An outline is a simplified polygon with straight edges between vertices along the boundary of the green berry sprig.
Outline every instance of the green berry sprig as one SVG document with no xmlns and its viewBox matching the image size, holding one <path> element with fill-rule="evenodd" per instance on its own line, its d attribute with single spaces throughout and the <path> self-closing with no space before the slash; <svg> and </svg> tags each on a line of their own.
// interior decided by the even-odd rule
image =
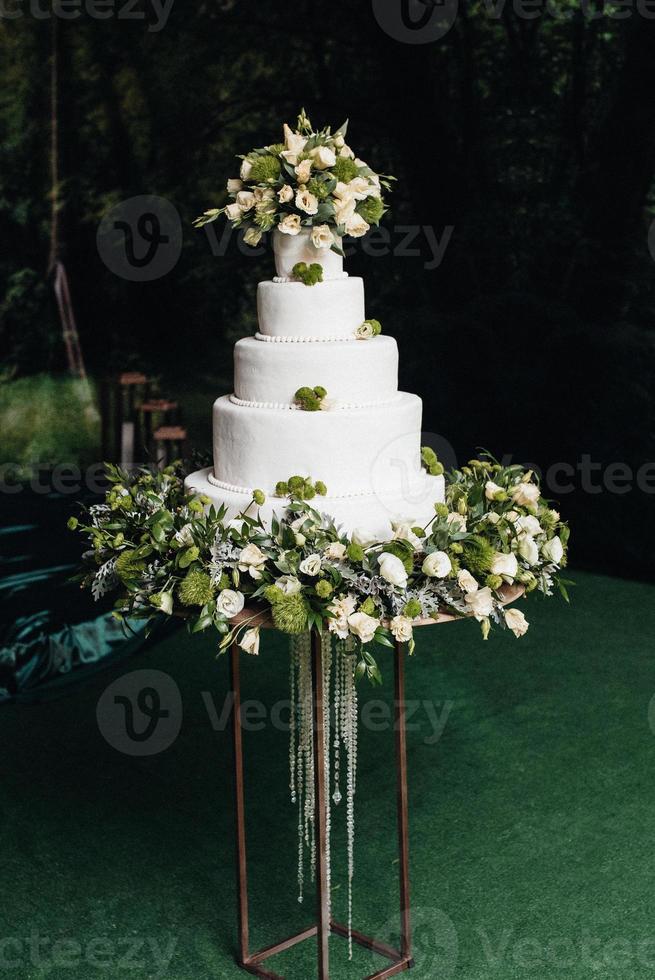
<svg viewBox="0 0 655 980">
<path fill-rule="evenodd" d="M 285 481 L 280 481 L 276 484 L 275 491 L 275 497 L 287 497 L 297 500 L 312 500 L 316 495 L 323 496 L 327 495 L 327 486 L 321 481 L 317 481 L 313 482 L 310 478 L 299 476 L 293 476 Z"/>
</svg>

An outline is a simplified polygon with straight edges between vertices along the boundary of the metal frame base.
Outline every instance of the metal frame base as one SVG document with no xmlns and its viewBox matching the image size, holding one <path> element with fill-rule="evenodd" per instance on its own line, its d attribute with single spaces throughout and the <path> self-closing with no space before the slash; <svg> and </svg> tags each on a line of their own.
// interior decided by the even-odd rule
<svg viewBox="0 0 655 980">
<path fill-rule="evenodd" d="M 312 660 L 316 834 L 317 923 L 297 934 L 254 953 L 249 953 L 249 933 L 243 760 L 241 719 L 240 654 L 236 642 L 231 646 L 230 669 L 233 704 L 232 716 L 237 857 L 237 888 L 239 911 L 239 967 L 253 975 L 270 980 L 285 980 L 263 965 L 267 959 L 315 936 L 318 941 L 318 980 L 329 980 L 329 964 L 328 941 L 330 933 L 348 938 L 348 928 L 332 920 L 328 916 L 326 807 L 324 773 L 322 654 L 320 633 L 314 629 L 311 635 Z M 408 795 L 407 786 L 405 685 L 404 680 L 404 650 L 402 644 L 395 642 L 395 734 L 397 777 L 397 802 L 400 879 L 399 884 L 400 900 L 401 950 L 398 950 L 352 929 L 351 935 L 354 942 L 391 960 L 390 965 L 368 976 L 365 980 L 384 980 L 412 968 L 409 881 Z"/>
</svg>

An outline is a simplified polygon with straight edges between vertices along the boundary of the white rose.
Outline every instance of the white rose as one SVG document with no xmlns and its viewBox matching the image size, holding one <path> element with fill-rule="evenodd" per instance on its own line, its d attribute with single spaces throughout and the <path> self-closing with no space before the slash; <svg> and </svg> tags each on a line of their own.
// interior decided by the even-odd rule
<svg viewBox="0 0 655 980">
<path fill-rule="evenodd" d="M 452 564 L 448 555 L 442 551 L 436 551 L 426 556 L 422 566 L 422 572 L 429 577 L 444 578 L 452 571 Z"/>
<path fill-rule="evenodd" d="M 299 190 L 296 195 L 295 200 L 296 207 L 308 214 L 312 215 L 317 213 L 318 209 L 318 200 L 315 195 L 306 190 Z"/>
<path fill-rule="evenodd" d="M 241 571 L 247 571 L 253 579 L 259 579 L 261 576 L 261 569 L 264 565 L 266 561 L 266 557 L 256 545 L 252 543 L 244 548 L 241 552 L 238 559 L 238 566 Z"/>
<path fill-rule="evenodd" d="M 408 521 L 391 521 L 393 533 L 393 539 L 408 541 L 416 551 L 422 550 L 423 546 L 421 539 L 414 533 L 412 523 Z"/>
<path fill-rule="evenodd" d="M 464 516 L 454 511 L 448 514 L 447 519 L 447 524 L 451 533 L 465 533 L 467 529 L 467 524 Z"/>
<path fill-rule="evenodd" d="M 299 184 L 306 184 L 310 178 L 311 174 L 311 167 L 312 165 L 311 160 L 307 159 L 302 161 L 294 168 L 297 178 Z"/>
<path fill-rule="evenodd" d="M 346 546 L 340 542 L 332 542 L 325 548 L 325 552 L 326 557 L 336 560 L 341 560 L 345 558 L 346 554 Z"/>
<path fill-rule="evenodd" d="M 373 337 L 373 328 L 370 321 L 366 320 L 355 329 L 355 337 L 358 339 L 369 339 Z"/>
<path fill-rule="evenodd" d="M 301 591 L 302 586 L 298 578 L 292 575 L 283 575 L 275 581 L 274 586 L 286 595 L 294 595 Z"/>
<path fill-rule="evenodd" d="M 313 577 L 319 574 L 321 567 L 321 557 L 317 554 L 311 554 L 302 561 L 299 566 L 299 571 L 302 573 Z"/>
<path fill-rule="evenodd" d="M 236 202 L 243 211 L 247 211 L 255 206 L 256 200 L 254 193 L 251 191 L 238 191 L 236 198 Z"/>
<path fill-rule="evenodd" d="M 404 589 L 407 585 L 408 575 L 403 563 L 399 557 L 387 552 L 383 552 L 379 557 L 380 575 L 387 581 L 393 585 Z"/>
<path fill-rule="evenodd" d="M 245 602 L 244 596 L 241 592 L 228 589 L 224 589 L 219 594 L 216 601 L 216 610 L 230 620 L 243 610 Z"/>
<path fill-rule="evenodd" d="M 539 558 L 539 553 L 537 545 L 532 536 L 528 534 L 520 534 L 518 540 L 518 553 L 529 565 L 533 565 L 537 563 Z"/>
<path fill-rule="evenodd" d="M 490 587 L 485 587 L 469 594 L 465 597 L 465 601 L 469 608 L 472 615 L 479 621 L 488 617 L 493 610 L 494 606 L 492 593 Z"/>
<path fill-rule="evenodd" d="M 324 224 L 313 227 L 311 233 L 311 241 L 315 248 L 319 249 L 329 247 L 334 243 L 334 236 L 331 230 L 327 224 Z"/>
<path fill-rule="evenodd" d="M 555 536 L 551 540 L 546 542 L 542 547 L 541 552 L 543 558 L 558 565 L 559 565 L 563 557 L 564 551 L 563 545 L 559 536 Z"/>
<path fill-rule="evenodd" d="M 518 563 L 516 557 L 513 553 L 505 554 L 507 553 L 496 552 L 491 565 L 491 574 L 502 576 L 505 581 L 511 583 L 516 576 L 518 569 Z"/>
<path fill-rule="evenodd" d="M 503 498 L 505 492 L 502 487 L 501 487 L 492 481 L 488 481 L 485 485 L 485 495 L 488 501 L 492 501 Z"/>
<path fill-rule="evenodd" d="M 240 176 L 242 180 L 246 180 L 249 178 L 252 168 L 252 163 L 245 158 L 242 162 L 240 170 Z"/>
<path fill-rule="evenodd" d="M 467 569 L 463 569 L 458 572 L 457 577 L 458 585 L 465 593 L 470 594 L 477 591 L 479 587 L 478 583 L 471 573 Z"/>
<path fill-rule="evenodd" d="M 314 147 L 310 154 L 317 170 L 324 170 L 333 167 L 336 162 L 336 156 L 333 150 L 325 146 Z"/>
<path fill-rule="evenodd" d="M 192 525 L 187 522 L 174 536 L 175 540 L 179 543 L 185 546 L 193 545 Z"/>
<path fill-rule="evenodd" d="M 526 633 L 529 627 L 529 624 L 524 615 L 520 610 L 512 608 L 505 610 L 505 619 L 507 627 L 514 633 L 516 637 L 521 637 Z"/>
<path fill-rule="evenodd" d="M 301 220 L 299 215 L 293 214 L 286 214 L 277 226 L 280 232 L 294 236 L 300 232 L 301 228 Z"/>
<path fill-rule="evenodd" d="M 538 503 L 540 496 L 540 488 L 532 483 L 520 483 L 511 488 L 510 494 L 514 502 L 529 509 L 535 509 Z"/>
<path fill-rule="evenodd" d="M 370 536 L 370 533 L 365 529 L 359 528 L 355 528 L 352 533 L 352 542 L 359 545 L 365 549 L 376 543 L 376 539 Z"/>
<path fill-rule="evenodd" d="M 252 627 L 246 631 L 239 641 L 238 645 L 247 653 L 253 655 L 258 655 L 259 651 L 260 633 L 260 627 Z"/>
<path fill-rule="evenodd" d="M 370 228 L 370 226 L 361 215 L 354 213 L 346 219 L 345 226 L 346 234 L 354 238 L 362 237 L 367 233 Z"/>
<path fill-rule="evenodd" d="M 236 203 L 232 203 L 227 205 L 225 209 L 225 213 L 230 221 L 234 221 L 238 219 L 242 216 L 242 210 L 240 206 Z"/>
<path fill-rule="evenodd" d="M 515 526 L 518 531 L 534 537 L 542 533 L 542 528 L 537 518 L 532 515 L 525 516 L 519 516 L 515 522 Z"/>
<path fill-rule="evenodd" d="M 393 618 L 390 623 L 390 627 L 393 637 L 399 642 L 408 642 L 412 639 L 413 631 L 411 620 L 407 617 L 402 615 L 398 615 Z"/>
<path fill-rule="evenodd" d="M 240 191 L 243 187 L 243 183 L 241 179 L 228 179 L 227 184 L 227 189 L 229 193 L 234 194 Z"/>
<path fill-rule="evenodd" d="M 246 244 L 253 247 L 258 245 L 262 237 L 262 230 L 257 227 L 249 227 L 244 234 L 243 239 Z"/>
<path fill-rule="evenodd" d="M 348 625 L 350 632 L 356 636 L 365 644 L 371 642 L 379 625 L 378 619 L 361 612 L 351 614 L 348 618 Z"/>
<path fill-rule="evenodd" d="M 291 186 L 286 184 L 277 192 L 278 200 L 282 203 L 287 203 L 292 200 L 293 196 L 293 190 Z"/>
</svg>

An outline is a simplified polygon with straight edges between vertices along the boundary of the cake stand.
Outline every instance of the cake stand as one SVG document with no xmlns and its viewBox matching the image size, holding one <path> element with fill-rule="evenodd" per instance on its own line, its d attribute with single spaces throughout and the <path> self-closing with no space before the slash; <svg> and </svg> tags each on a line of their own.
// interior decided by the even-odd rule
<svg viewBox="0 0 655 980">
<path fill-rule="evenodd" d="M 266 968 L 267 959 L 307 939 L 316 937 L 318 949 L 317 980 L 329 980 L 329 956 L 328 941 L 331 933 L 348 938 L 348 928 L 330 918 L 327 873 L 327 819 L 324 768 L 322 647 L 320 633 L 314 628 L 311 635 L 314 747 L 317 900 L 316 923 L 300 932 L 256 952 L 250 952 L 242 729 L 241 717 L 240 649 L 235 641 L 230 648 L 230 683 L 232 699 L 232 719 L 235 807 L 239 944 L 237 962 L 241 968 L 256 976 L 270 980 L 285 980 L 280 975 Z M 394 645 L 394 676 L 396 777 L 397 781 L 397 820 L 399 875 L 400 948 L 396 949 L 354 930 L 350 932 L 354 942 L 389 959 L 389 965 L 368 976 L 365 980 L 385 980 L 412 967 L 410 902 L 405 683 L 405 645 L 396 641 Z M 269 610 L 245 609 L 232 621 L 233 626 L 248 621 L 250 626 L 273 628 Z M 436 618 L 416 620 L 414 626 L 434 626 L 464 618 L 440 613 Z M 506 585 L 502 590 L 504 606 L 523 594 L 523 587 Z"/>
</svg>

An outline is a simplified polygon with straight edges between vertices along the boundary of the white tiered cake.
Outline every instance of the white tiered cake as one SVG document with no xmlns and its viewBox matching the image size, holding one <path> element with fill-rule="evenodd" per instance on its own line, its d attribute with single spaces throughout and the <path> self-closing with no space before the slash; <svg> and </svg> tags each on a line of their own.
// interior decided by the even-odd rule
<svg viewBox="0 0 655 980">
<path fill-rule="evenodd" d="M 188 476 L 186 487 L 228 507 L 233 518 L 250 506 L 255 488 L 264 491 L 267 502 L 259 509 L 265 521 L 288 504 L 288 498 L 275 497 L 275 484 L 297 474 L 326 484 L 327 495 L 314 498 L 311 506 L 332 516 L 348 531 L 360 530 L 365 537 L 386 540 L 392 536 L 392 520 L 424 526 L 434 514 L 433 503 L 444 500 L 444 477 L 430 476 L 422 469 L 420 455 L 422 404 L 418 396 L 398 391 L 398 353 L 395 339 L 382 335 L 363 340 L 355 336 L 365 319 L 363 280 L 346 275 L 341 257 L 332 250 L 315 248 L 306 230 L 295 236 L 273 231 L 277 277 L 272 281 L 259 282 L 257 299 L 259 331 L 256 336 L 236 342 L 234 394 L 218 398 L 213 407 L 213 467 Z M 328 411 L 299 411 L 293 397 L 300 387 L 321 385 L 327 392 Z M 292 279 L 291 271 L 296 262 L 320 263 L 324 280 L 310 287 Z"/>
</svg>

